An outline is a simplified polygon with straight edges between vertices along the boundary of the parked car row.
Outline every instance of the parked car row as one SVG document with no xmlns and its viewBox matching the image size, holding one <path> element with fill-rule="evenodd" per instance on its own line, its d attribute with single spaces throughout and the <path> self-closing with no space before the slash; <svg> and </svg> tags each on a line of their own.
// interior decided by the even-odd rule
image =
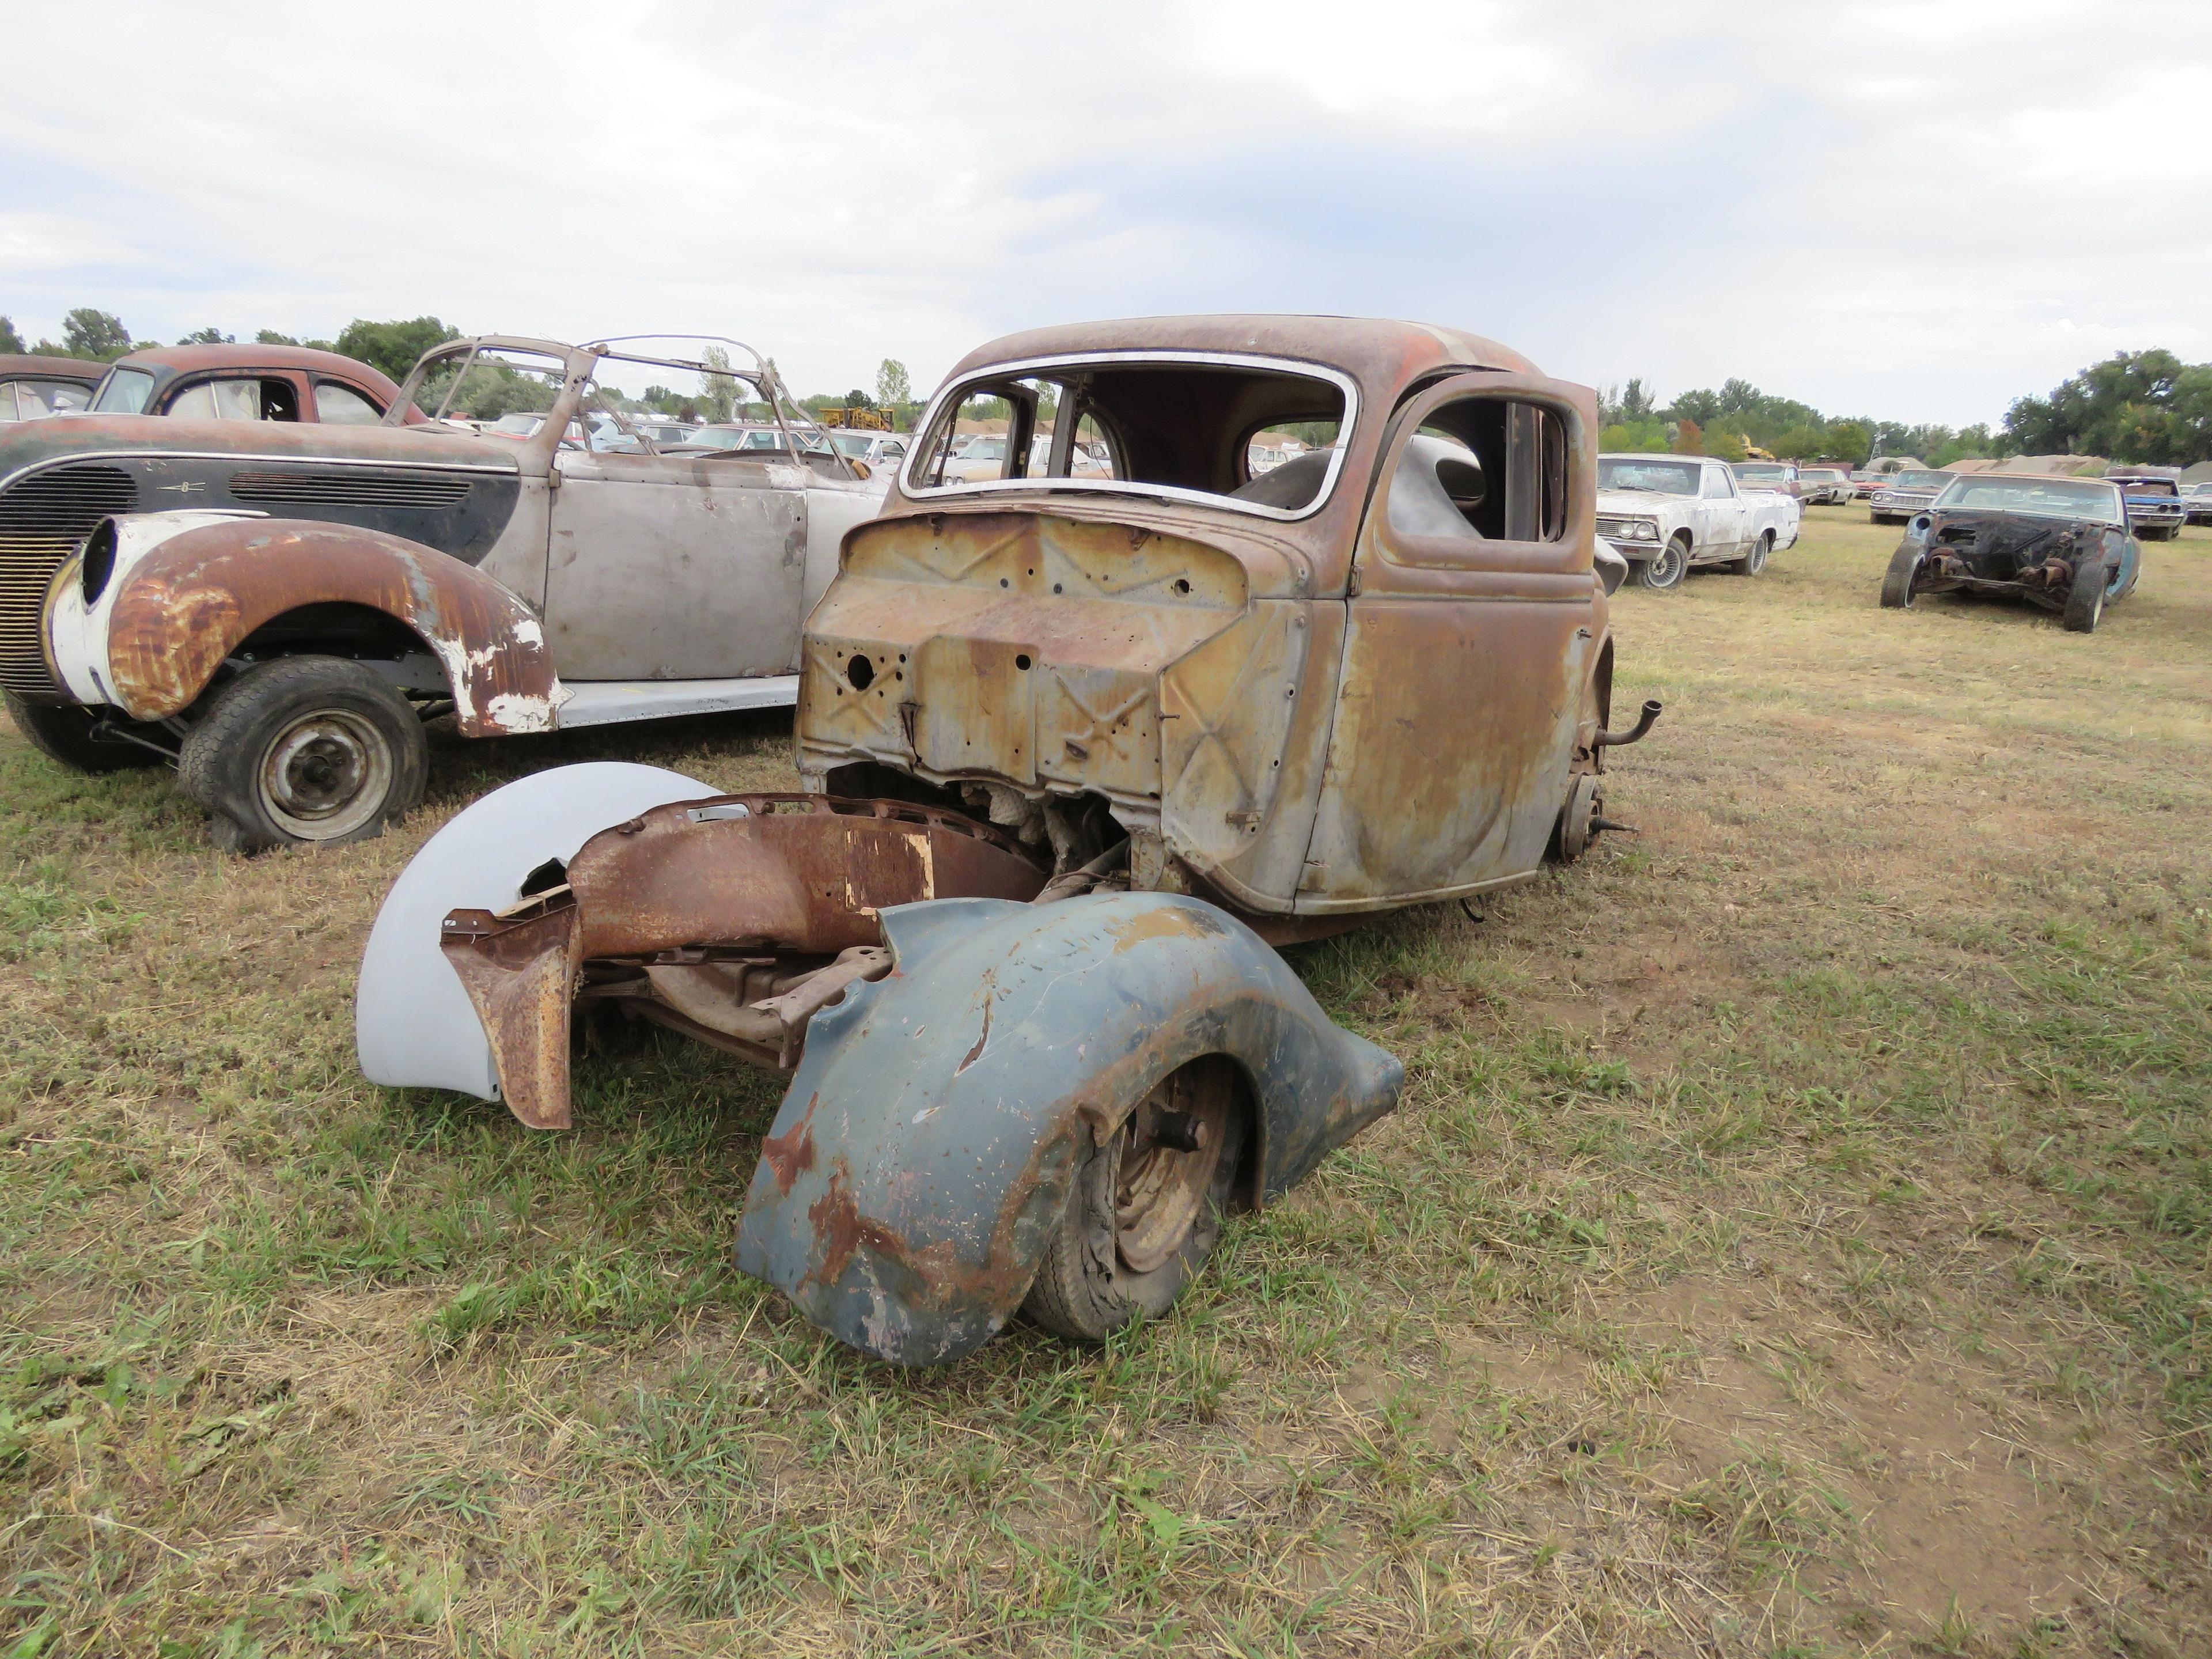
<svg viewBox="0 0 2212 1659">
<path fill-rule="evenodd" d="M 168 759 L 183 788 L 210 810 L 217 841 L 240 849 L 369 836 L 421 796 L 428 761 L 423 719 L 448 714 L 465 737 L 520 733 L 794 701 L 802 617 L 828 585 L 843 532 L 876 512 L 884 491 L 793 408 L 764 359 L 731 372 L 781 411 L 784 447 L 614 450 L 577 441 L 599 371 L 611 363 L 705 371 L 703 362 L 504 336 L 435 347 L 398 388 L 369 368 L 264 356 L 241 378 L 224 348 L 185 348 L 115 364 L 95 396 L 136 410 L 20 423 L 0 431 L 0 684 L 15 720 L 49 756 L 88 770 Z M 561 387 L 547 414 L 510 418 L 497 436 L 442 419 L 465 366 L 492 362 Z M 316 418 L 340 385 L 380 404 L 376 423 Z M 261 419 L 223 388 L 241 383 L 264 392 Z M 285 387 L 287 415 L 271 416 L 273 385 Z"/>
</svg>

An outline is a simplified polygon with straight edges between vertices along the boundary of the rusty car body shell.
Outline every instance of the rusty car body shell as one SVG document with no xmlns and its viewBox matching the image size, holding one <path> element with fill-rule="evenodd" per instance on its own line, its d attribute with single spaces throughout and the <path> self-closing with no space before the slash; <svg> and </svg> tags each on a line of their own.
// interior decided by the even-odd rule
<svg viewBox="0 0 2212 1659">
<path fill-rule="evenodd" d="M 1409 324 L 1240 317 L 1139 320 L 1021 334 L 970 355 L 940 388 L 880 517 L 852 529 L 803 641 L 795 741 L 813 810 L 782 822 L 762 798 L 673 803 L 600 833 L 520 904 L 450 913 L 441 945 L 480 1014 L 508 1104 L 526 1123 L 565 1125 L 571 991 L 796 1072 L 757 1170 L 740 1228 L 739 1261 L 846 1342 L 901 1364 L 951 1359 L 988 1337 L 1021 1302 L 1084 1134 L 1101 1143 L 1183 1061 L 1225 1054 L 1243 1080 L 1254 1133 L 1240 1200 L 1263 1203 L 1396 1100 L 1398 1062 L 1332 1024 L 1268 944 L 1340 929 L 1366 914 L 1529 880 L 1551 848 L 1574 857 L 1597 828 L 1605 749 L 1644 734 L 1607 731 L 1613 649 L 1595 548 L 1595 398 L 1480 337 Z M 1069 477 L 938 483 L 924 449 L 968 390 L 1041 365 L 1159 361 L 1271 366 L 1341 388 L 1345 420 L 1320 489 L 1301 507 L 1228 496 L 1249 445 L 1228 433 L 1215 492 Z M 1496 431 L 1501 486 L 1493 535 L 1437 489 L 1456 437 Z M 856 854 L 849 822 L 914 845 L 912 854 Z M 993 825 L 964 872 L 943 866 L 949 837 L 974 835 Z M 1009 452 L 1032 452 L 1018 411 Z"/>
</svg>

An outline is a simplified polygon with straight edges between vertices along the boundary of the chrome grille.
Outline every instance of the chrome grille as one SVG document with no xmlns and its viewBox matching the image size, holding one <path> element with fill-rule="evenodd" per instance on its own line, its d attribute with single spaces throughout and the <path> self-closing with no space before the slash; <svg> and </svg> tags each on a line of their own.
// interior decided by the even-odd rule
<svg viewBox="0 0 2212 1659">
<path fill-rule="evenodd" d="M 471 487 L 469 480 L 449 476 L 390 474 L 337 470 L 299 471 L 241 471 L 232 476 L 228 487 L 232 498 L 240 502 L 369 508 L 406 507 L 433 509 L 450 508 L 465 500 Z"/>
<path fill-rule="evenodd" d="M 0 493 L 0 687 L 21 693 L 51 694 L 58 690 L 47 670 L 40 635 L 45 599 L 54 575 L 94 526 L 105 516 L 133 511 L 137 492 L 131 475 L 120 467 L 98 464 L 71 464 L 34 473 Z"/>
</svg>

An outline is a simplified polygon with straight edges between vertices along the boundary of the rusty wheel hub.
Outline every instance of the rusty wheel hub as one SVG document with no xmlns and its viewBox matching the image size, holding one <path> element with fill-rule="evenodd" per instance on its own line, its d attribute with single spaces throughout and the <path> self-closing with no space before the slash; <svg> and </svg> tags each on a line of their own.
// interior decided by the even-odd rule
<svg viewBox="0 0 2212 1659">
<path fill-rule="evenodd" d="M 369 720 L 348 710 L 321 710 L 302 716 L 283 731 L 267 750 L 258 775 L 262 803 L 274 822 L 292 836 L 308 842 L 337 839 L 359 829 L 376 814 L 391 787 L 394 762 L 384 738 Z"/>
<path fill-rule="evenodd" d="M 1116 1249 L 1123 1265 L 1134 1273 L 1155 1271 L 1180 1250 L 1200 1216 L 1218 1168 L 1231 1103 L 1230 1092 L 1211 1070 L 1187 1066 L 1164 1080 L 1132 1113 L 1121 1133 L 1115 1191 Z"/>
</svg>

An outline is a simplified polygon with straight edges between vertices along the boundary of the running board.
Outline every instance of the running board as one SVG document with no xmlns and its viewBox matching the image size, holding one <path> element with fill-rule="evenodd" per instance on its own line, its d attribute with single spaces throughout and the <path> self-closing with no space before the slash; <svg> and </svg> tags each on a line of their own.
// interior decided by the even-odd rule
<svg viewBox="0 0 2212 1659">
<path fill-rule="evenodd" d="M 710 680 L 604 682 L 562 682 L 562 689 L 570 694 L 559 706 L 554 718 L 556 729 L 752 708 L 794 707 L 798 697 L 799 676 L 787 675 Z"/>
</svg>

